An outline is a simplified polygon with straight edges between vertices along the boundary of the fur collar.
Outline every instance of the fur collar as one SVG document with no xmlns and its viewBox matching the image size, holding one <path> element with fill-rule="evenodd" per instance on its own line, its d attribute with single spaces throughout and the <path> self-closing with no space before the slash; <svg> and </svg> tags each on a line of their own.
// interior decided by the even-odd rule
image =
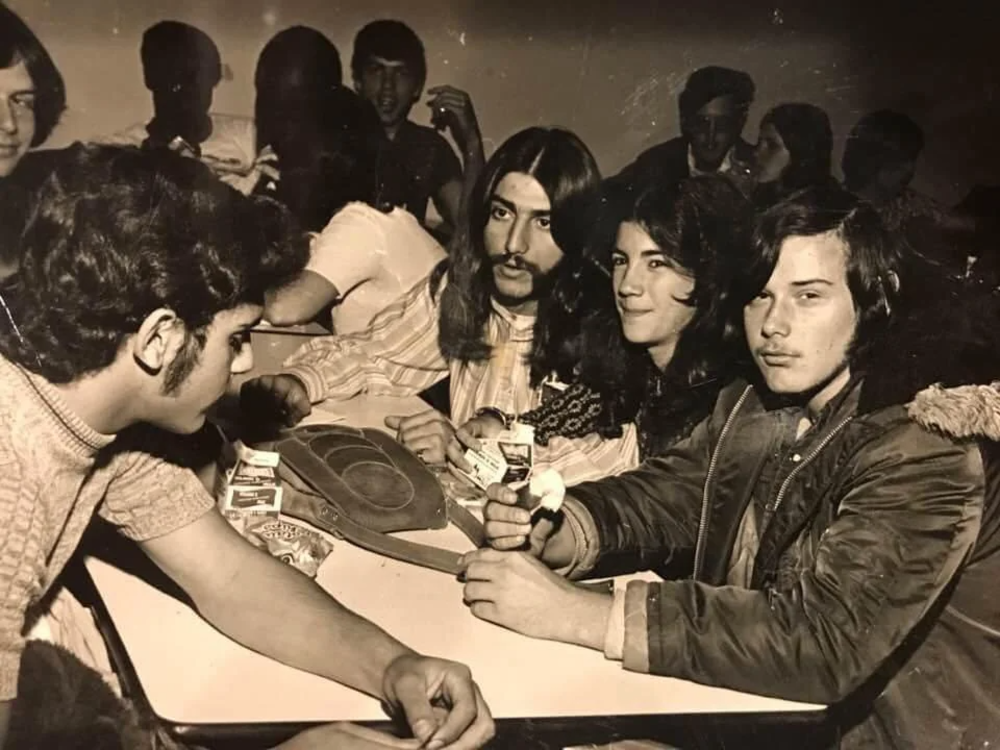
<svg viewBox="0 0 1000 750">
<path fill-rule="evenodd" d="M 1000 441 L 1000 380 L 987 385 L 964 385 L 948 388 L 936 383 L 918 392 L 907 407 L 908 415 L 922 426 L 954 438 L 987 438 L 994 441 Z"/>
</svg>

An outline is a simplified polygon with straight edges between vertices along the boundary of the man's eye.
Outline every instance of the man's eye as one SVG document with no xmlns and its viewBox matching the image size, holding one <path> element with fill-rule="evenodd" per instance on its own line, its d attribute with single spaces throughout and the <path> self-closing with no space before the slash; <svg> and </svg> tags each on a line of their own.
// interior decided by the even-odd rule
<svg viewBox="0 0 1000 750">
<path fill-rule="evenodd" d="M 612 256 L 611 261 L 612 266 L 623 266 L 627 265 L 627 259 L 623 256 L 617 254 Z"/>
<path fill-rule="evenodd" d="M 249 331 L 246 331 L 230 336 L 229 341 L 230 348 L 237 354 L 241 352 L 245 346 L 249 343 L 250 337 Z"/>
<path fill-rule="evenodd" d="M 545 230 L 549 230 L 551 227 L 551 218 L 548 216 L 540 216 L 536 218 L 536 222 L 539 227 Z"/>
<path fill-rule="evenodd" d="M 497 219 L 505 219 L 509 217 L 510 213 L 505 207 L 498 205 L 494 205 L 491 209 L 491 217 Z"/>
</svg>

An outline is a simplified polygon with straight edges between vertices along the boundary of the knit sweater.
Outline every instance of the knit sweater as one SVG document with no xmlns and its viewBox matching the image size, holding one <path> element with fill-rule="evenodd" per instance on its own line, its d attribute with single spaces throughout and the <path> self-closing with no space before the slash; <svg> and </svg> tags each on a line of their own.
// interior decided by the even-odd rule
<svg viewBox="0 0 1000 750">
<path fill-rule="evenodd" d="M 213 507 L 213 500 L 193 473 L 154 455 L 164 435 L 144 426 L 132 428 L 116 436 L 98 434 L 71 411 L 51 384 L 0 357 L 0 702 L 16 698 L 26 612 L 46 594 L 76 548 L 95 511 L 128 538 L 138 541 L 159 537 L 187 525 Z"/>
</svg>

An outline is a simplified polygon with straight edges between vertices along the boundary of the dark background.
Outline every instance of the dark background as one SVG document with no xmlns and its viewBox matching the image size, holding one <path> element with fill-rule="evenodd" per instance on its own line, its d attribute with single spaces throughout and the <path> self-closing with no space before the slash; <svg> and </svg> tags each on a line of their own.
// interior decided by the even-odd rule
<svg viewBox="0 0 1000 750">
<path fill-rule="evenodd" d="M 708 0 L 490 0 L 357 0 L 334 2 L 323 0 L 14 0 L 11 4 L 46 42 L 67 79 L 71 107 L 51 146 L 120 128 L 149 117 L 150 99 L 142 84 L 137 48 L 143 29 L 157 20 L 174 17 L 207 30 L 220 47 L 229 74 L 216 90 L 215 111 L 248 114 L 252 111 L 254 66 L 258 52 L 272 33 L 296 23 L 316 26 L 338 44 L 347 70 L 353 35 L 362 24 L 376 17 L 396 17 L 409 22 L 424 39 L 429 59 L 429 85 L 446 82 L 468 89 L 476 102 L 488 152 L 516 129 L 532 123 L 559 124 L 575 129 L 593 149 L 606 173 L 616 171 L 640 150 L 676 134 L 676 96 L 690 70 L 712 62 L 746 69 L 757 82 L 758 96 L 745 135 L 754 142 L 760 117 L 770 106 L 785 101 L 809 101 L 829 111 L 837 140 L 836 162 L 847 130 L 860 115 L 873 108 L 891 107 L 904 111 L 924 127 L 929 142 L 914 185 L 952 204 L 976 182 L 1000 182 L 998 75 L 1000 71 L 1000 2 L 933 2 L 715 2 Z M 414 118 L 426 123 L 426 109 L 418 106 Z"/>
</svg>

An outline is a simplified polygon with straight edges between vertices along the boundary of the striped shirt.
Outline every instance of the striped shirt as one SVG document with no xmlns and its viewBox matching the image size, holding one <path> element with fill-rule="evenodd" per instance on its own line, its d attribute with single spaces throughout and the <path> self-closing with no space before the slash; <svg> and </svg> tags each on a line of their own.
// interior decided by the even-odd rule
<svg viewBox="0 0 1000 750">
<path fill-rule="evenodd" d="M 451 421 L 458 427 L 472 418 L 477 409 L 489 406 L 515 417 L 541 405 L 544 387 L 531 388 L 528 360 L 533 336 L 534 316 L 517 315 L 495 302 L 486 327 L 486 339 L 493 347 L 490 358 L 477 362 L 448 361 L 440 351 L 438 333 L 440 291 L 432 298 L 429 282 L 423 281 L 374 317 L 367 331 L 347 335 L 319 337 L 311 340 L 284 362 L 284 372 L 298 377 L 306 386 L 311 403 L 326 399 L 345 400 L 360 394 L 400 396 L 414 395 L 449 376 Z M 635 427 L 627 425 L 621 438 L 607 440 L 596 434 L 574 439 L 553 437 L 547 446 L 535 446 L 535 467 L 552 467 L 559 471 L 568 485 L 617 473 L 636 466 L 639 458 Z"/>
<path fill-rule="evenodd" d="M 450 408 L 452 422 L 458 426 L 469 420 L 479 407 L 491 406 L 516 415 L 541 404 L 542 387 L 531 388 L 528 360 L 533 336 L 534 316 L 517 315 L 495 302 L 486 326 L 485 339 L 493 348 L 489 358 L 478 362 L 448 361 L 440 350 L 438 336 L 440 291 L 432 297 L 429 281 L 425 280 L 375 316 L 367 330 L 347 335 L 319 337 L 308 342 L 285 362 L 284 371 L 301 379 L 313 404 L 325 399 L 344 400 L 360 394 L 405 396 L 414 395 L 450 376 Z"/>
</svg>

